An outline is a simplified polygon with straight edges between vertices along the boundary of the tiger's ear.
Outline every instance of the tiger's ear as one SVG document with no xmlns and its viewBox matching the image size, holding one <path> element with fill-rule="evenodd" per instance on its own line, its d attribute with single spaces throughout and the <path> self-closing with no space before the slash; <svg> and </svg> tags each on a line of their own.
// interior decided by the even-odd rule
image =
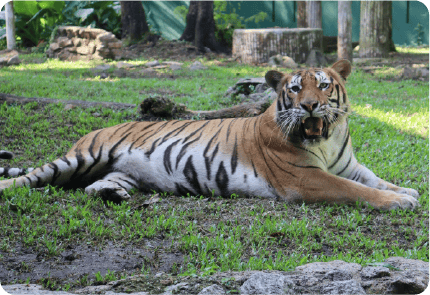
<svg viewBox="0 0 430 295">
<path fill-rule="evenodd" d="M 284 75 L 280 72 L 272 70 L 272 71 L 267 72 L 265 76 L 266 82 L 269 86 L 276 90 L 277 90 L 277 87 Z"/>
<path fill-rule="evenodd" d="M 331 68 L 335 70 L 338 74 L 339 73 L 344 80 L 348 77 L 351 72 L 351 65 L 349 61 L 345 59 L 341 60 L 340 60 L 333 64 Z"/>
</svg>

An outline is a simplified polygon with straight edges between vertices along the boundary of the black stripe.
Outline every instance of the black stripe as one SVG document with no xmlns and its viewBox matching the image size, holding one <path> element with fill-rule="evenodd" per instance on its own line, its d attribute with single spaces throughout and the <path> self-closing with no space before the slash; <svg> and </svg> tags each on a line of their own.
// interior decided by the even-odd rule
<svg viewBox="0 0 430 295">
<path fill-rule="evenodd" d="M 251 161 L 251 162 L 253 169 L 255 177 L 258 177 L 258 173 L 257 172 L 254 164 L 252 160 Z"/>
<path fill-rule="evenodd" d="M 173 137 L 177 136 L 180 133 L 187 127 L 192 123 L 188 122 L 184 124 L 184 125 L 177 128 L 171 131 L 165 135 L 160 143 L 160 145 L 166 141 L 171 137 L 169 136 Z M 172 135 L 172 134 L 177 131 L 179 131 L 176 134 Z"/>
<path fill-rule="evenodd" d="M 337 107 L 339 107 L 340 102 L 340 98 L 339 85 L 337 84 L 334 86 L 336 87 L 337 95 Z"/>
<path fill-rule="evenodd" d="M 138 147 L 140 147 L 144 145 L 148 139 L 149 139 L 155 135 L 157 135 L 159 132 L 160 131 L 169 123 L 167 122 L 162 125 L 155 131 L 142 142 Z"/>
<path fill-rule="evenodd" d="M 355 173 L 353 178 L 352 179 L 353 181 L 357 181 L 360 175 L 359 171 L 360 172 L 358 169 Z"/>
<path fill-rule="evenodd" d="M 235 141 L 234 148 L 233 146 L 233 151 L 231 159 L 231 164 L 232 174 L 234 174 L 235 173 L 238 162 L 238 158 L 237 145 L 237 137 L 236 135 Z"/>
<path fill-rule="evenodd" d="M 229 179 L 226 170 L 224 166 L 223 161 L 221 161 L 216 174 L 215 180 L 217 185 L 221 192 L 221 195 L 225 197 L 227 197 L 229 192 L 228 187 Z"/>
<path fill-rule="evenodd" d="M 149 131 L 141 135 L 136 139 L 133 142 L 130 146 L 128 150 L 129 153 L 131 153 L 131 149 L 133 148 L 134 144 L 136 144 L 138 140 L 139 140 L 147 134 L 151 132 L 152 131 Z M 147 129 L 156 124 L 158 123 L 156 122 L 157 123 L 152 123 L 146 126 L 141 130 L 139 131 L 142 132 Z"/>
<path fill-rule="evenodd" d="M 3 175 L 5 177 L 9 177 L 9 169 L 11 168 L 7 167 L 4 167 L 6 168 L 2 168 L 4 169 L 2 174 L 0 175 Z"/>
<path fill-rule="evenodd" d="M 124 179 L 120 177 L 118 177 L 118 179 L 128 184 L 133 187 L 136 187 L 136 184 L 133 183 L 128 180 Z"/>
<path fill-rule="evenodd" d="M 324 159 L 325 164 L 327 165 L 327 160 L 322 149 L 320 147 L 319 149 Z"/>
<path fill-rule="evenodd" d="M 42 181 L 40 177 L 36 175 L 33 176 L 35 176 L 37 180 L 36 187 L 41 187 Z"/>
<path fill-rule="evenodd" d="M 31 178 L 27 176 L 23 176 L 29 181 L 30 185 L 32 182 Z"/>
<path fill-rule="evenodd" d="M 63 161 L 69 166 L 71 165 L 70 161 L 66 158 L 66 156 L 61 157 L 63 158 L 59 158 Z"/>
<path fill-rule="evenodd" d="M 293 98 L 289 97 L 288 92 L 286 95 L 286 99 L 284 96 L 283 104 L 284 102 L 284 106 L 286 110 L 290 109 L 292 106 L 292 102 L 291 104 L 292 99 Z M 288 102 L 287 100 L 288 98 Z"/>
<path fill-rule="evenodd" d="M 232 123 L 233 125 L 234 121 L 238 120 L 236 119 L 232 119 L 228 126 L 226 136 L 226 140 L 227 142 L 229 137 L 231 130 L 230 132 L 231 128 L 230 130 Z"/>
<path fill-rule="evenodd" d="M 98 136 L 102 130 L 100 130 L 100 131 L 96 133 L 96 134 L 93 138 L 91 143 L 89 147 L 89 152 L 91 157 L 94 159 L 93 149 L 96 142 L 96 140 Z"/>
<path fill-rule="evenodd" d="M 114 154 L 119 145 L 132 133 L 130 132 L 125 136 L 120 139 L 110 150 L 108 154 L 108 159 L 107 166 L 110 167 L 117 161 L 119 157 L 115 158 L 114 159 Z"/>
<path fill-rule="evenodd" d="M 205 122 L 201 127 L 200 127 L 196 130 L 191 133 L 186 137 L 184 139 L 183 144 L 184 144 L 193 136 L 199 131 L 205 127 L 206 125 L 210 123 L 210 121 Z M 201 134 L 200 135 L 201 137 Z"/>
<path fill-rule="evenodd" d="M 296 147 L 298 148 L 305 151 L 310 153 L 316 157 L 320 162 L 324 164 L 324 161 L 316 154 L 310 150 L 308 150 L 299 146 Z"/>
<path fill-rule="evenodd" d="M 165 150 L 163 158 L 163 161 L 165 169 L 168 174 L 172 173 L 171 161 L 170 160 L 172 148 L 180 141 L 183 139 L 179 139 L 168 146 Z"/>
<path fill-rule="evenodd" d="M 203 132 L 201 132 L 199 136 L 195 139 L 189 142 L 184 145 L 183 146 L 180 151 L 177 157 L 176 162 L 176 170 L 178 167 L 178 165 L 181 159 L 186 153 L 188 146 L 189 146 L 200 139 Z"/>
<path fill-rule="evenodd" d="M 339 172 L 336 174 L 338 175 L 342 174 L 346 169 L 349 165 L 351 161 L 352 157 L 350 157 L 349 160 L 343 169 Z"/>
<path fill-rule="evenodd" d="M 346 139 L 345 139 L 342 147 L 336 159 L 333 164 L 328 167 L 328 169 L 330 169 L 334 167 L 340 159 L 342 156 L 347 145 L 349 141 L 349 129 L 347 132 Z"/>
<path fill-rule="evenodd" d="M 272 157 L 271 157 L 269 153 L 267 153 L 267 154 L 274 164 L 282 171 L 292 176 L 292 177 L 296 177 L 297 176 L 288 171 L 280 167 L 277 162 L 279 161 L 274 161 Z M 272 154 L 273 154 L 277 157 L 280 162 L 283 162 L 281 158 L 275 153 L 272 152 Z"/>
<path fill-rule="evenodd" d="M 95 158 L 94 162 L 87 168 L 85 172 L 80 175 L 81 177 L 85 175 L 89 174 L 89 173 L 92 169 L 94 167 L 100 162 L 102 154 L 103 148 L 104 143 L 100 146 L 99 151 L 97 158 Z M 93 158 L 95 157 L 93 156 L 92 156 Z"/>
<path fill-rule="evenodd" d="M 279 97 L 277 100 L 277 107 L 278 111 L 282 111 L 283 110 L 282 107 Z"/>
<path fill-rule="evenodd" d="M 145 152 L 145 154 L 149 160 L 151 154 L 154 152 L 158 141 L 161 139 L 159 138 L 153 142 L 149 151 Z"/>
<path fill-rule="evenodd" d="M 176 193 L 180 195 L 181 196 L 186 196 L 188 194 L 193 194 L 190 190 L 186 188 L 182 185 L 178 183 L 175 183 L 175 185 Z"/>
<path fill-rule="evenodd" d="M 116 184 L 123 189 L 127 191 L 127 190 L 123 185 L 118 182 L 114 180 L 107 179 L 107 181 L 112 182 Z"/>
<path fill-rule="evenodd" d="M 76 152 L 76 157 L 75 155 L 77 162 L 77 168 L 76 166 L 75 171 L 70 178 L 71 179 L 77 178 L 76 177 L 80 169 L 85 163 L 85 159 L 83 157 L 80 149 L 79 148 Z"/>
<path fill-rule="evenodd" d="M 189 156 L 184 168 L 183 173 L 187 181 L 197 194 L 202 195 L 203 195 L 203 193 L 200 186 L 195 168 L 192 162 L 192 156 L 193 155 Z"/>
<path fill-rule="evenodd" d="M 54 171 L 53 178 L 52 176 L 51 184 L 55 184 L 55 182 L 57 179 L 61 174 L 61 172 L 59 172 L 58 166 L 54 163 L 53 162 L 51 163 L 47 164 L 52 166 L 51 167 Z"/>
<path fill-rule="evenodd" d="M 127 127 L 129 124 L 130 123 L 124 123 L 124 125 L 120 127 L 118 127 L 115 131 L 115 132 L 110 135 L 109 140 L 120 130 L 123 128 Z"/>
<path fill-rule="evenodd" d="M 205 164 L 207 172 L 207 176 L 208 180 L 210 180 L 211 168 L 212 167 L 210 167 L 212 163 L 214 158 L 218 151 L 218 147 L 219 143 L 216 145 L 211 157 L 210 158 L 207 154 L 211 146 L 213 141 L 216 140 L 219 134 L 221 129 L 219 129 L 217 133 L 210 139 L 203 153 L 203 156 L 205 160 Z"/>
</svg>

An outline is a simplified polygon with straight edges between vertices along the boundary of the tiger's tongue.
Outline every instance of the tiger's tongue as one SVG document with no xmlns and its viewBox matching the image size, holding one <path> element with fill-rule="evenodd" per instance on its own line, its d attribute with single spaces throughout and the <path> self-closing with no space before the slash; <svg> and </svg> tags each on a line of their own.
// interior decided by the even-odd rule
<svg viewBox="0 0 430 295">
<path fill-rule="evenodd" d="M 323 122 L 322 118 L 314 117 L 308 117 L 306 120 L 302 121 L 305 133 L 308 136 L 321 136 L 322 134 L 323 126 Z"/>
</svg>

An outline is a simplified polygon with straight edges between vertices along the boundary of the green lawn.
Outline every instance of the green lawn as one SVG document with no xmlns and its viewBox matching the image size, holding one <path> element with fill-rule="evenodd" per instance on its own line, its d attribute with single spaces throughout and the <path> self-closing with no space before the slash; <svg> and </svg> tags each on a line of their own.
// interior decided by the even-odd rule
<svg viewBox="0 0 430 295">
<path fill-rule="evenodd" d="M 145 247 L 145 241 L 162 235 L 167 244 L 159 247 L 159 251 L 166 253 L 180 251 L 185 259 L 170 269 L 176 274 L 210 274 L 217 271 L 257 269 L 293 270 L 296 266 L 310 262 L 340 259 L 365 265 L 370 262 L 380 262 L 393 255 L 428 261 L 429 163 L 429 82 L 410 80 L 392 81 L 384 78 L 384 71 L 376 77 L 356 68 L 348 79 L 347 86 L 353 111 L 349 120 L 356 158 L 382 178 L 398 185 L 417 189 L 420 193 L 420 207 L 413 212 L 400 210 L 388 212 L 380 212 L 361 205 L 347 206 L 319 204 L 307 205 L 287 204 L 262 199 L 237 196 L 227 199 L 214 196 L 208 199 L 198 196 L 177 197 L 162 192 L 160 202 L 146 207 L 138 206 L 152 196 L 134 192 L 132 201 L 119 204 L 106 203 L 79 190 L 64 190 L 53 187 L 38 189 L 21 188 L 5 190 L 0 200 L 0 259 L 13 252 L 16 244 L 20 243 L 47 258 L 57 257 L 71 244 L 79 243 L 102 248 L 110 241 L 123 246 Z M 152 95 L 166 95 L 194 110 L 217 109 L 232 105 L 232 99 L 223 97 L 224 92 L 240 78 L 263 76 L 269 68 L 248 66 L 232 63 L 219 66 L 210 61 L 202 60 L 209 69 L 193 72 L 185 68 L 178 72 L 161 71 L 160 77 L 143 79 L 94 77 L 91 68 L 97 63 L 47 61 L 40 55 L 25 56 L 23 65 L 0 69 L 0 92 L 21 96 L 137 103 Z M 93 130 L 133 120 L 137 117 L 137 110 L 117 111 L 102 108 L 64 110 L 64 104 L 41 106 L 36 103 L 23 105 L 0 105 L 0 149 L 13 151 L 18 156 L 10 162 L 11 166 L 35 167 L 61 157 L 81 136 Z M 89 273 L 85 280 L 70 279 L 59 282 L 57 286 L 65 290 L 103 280 L 100 273 Z M 136 273 L 154 271 L 154 262 L 146 260 Z M 107 280 L 131 275 L 132 272 L 105 272 Z M 142 65 L 147 61 L 141 60 L 133 63 Z"/>
</svg>

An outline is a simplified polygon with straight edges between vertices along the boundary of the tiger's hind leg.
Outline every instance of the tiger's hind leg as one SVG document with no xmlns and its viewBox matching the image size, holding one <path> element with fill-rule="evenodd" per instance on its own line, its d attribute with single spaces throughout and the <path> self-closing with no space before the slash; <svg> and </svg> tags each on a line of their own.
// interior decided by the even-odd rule
<svg viewBox="0 0 430 295">
<path fill-rule="evenodd" d="M 121 172 L 112 172 L 107 175 L 102 179 L 97 181 L 90 185 L 85 188 L 85 192 L 88 194 L 92 194 L 95 193 L 105 200 L 118 201 L 127 200 L 131 198 L 128 192 L 133 188 L 137 188 L 138 186 L 137 182 L 132 178 L 126 174 Z"/>
</svg>

